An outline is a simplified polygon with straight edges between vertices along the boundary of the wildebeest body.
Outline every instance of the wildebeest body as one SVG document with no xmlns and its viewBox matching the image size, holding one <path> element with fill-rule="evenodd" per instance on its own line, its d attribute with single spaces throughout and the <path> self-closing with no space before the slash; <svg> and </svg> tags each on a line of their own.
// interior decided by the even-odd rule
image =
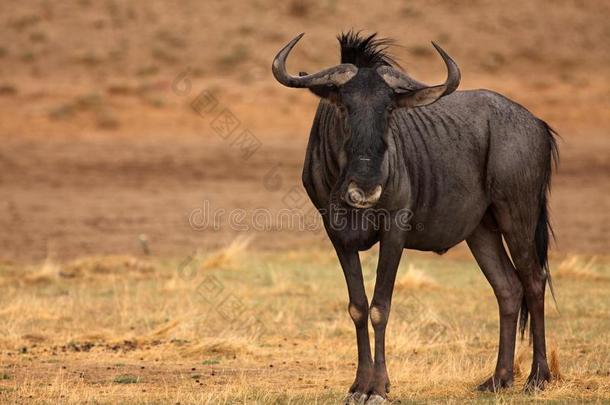
<svg viewBox="0 0 610 405">
<path fill-rule="evenodd" d="M 443 251 L 461 242 L 472 232 L 494 200 L 504 200 L 517 191 L 539 195 L 546 186 L 552 139 L 545 124 L 521 106 L 492 91 L 475 90 L 455 92 L 428 106 L 415 109 L 394 111 L 390 125 L 391 134 L 389 147 L 389 183 L 375 208 L 391 211 L 406 208 L 414 214 L 410 221 L 412 228 L 406 235 L 405 248 L 427 251 Z M 303 183 L 315 207 L 329 209 L 333 187 L 339 182 L 338 162 L 343 140 L 339 128 L 341 124 L 336 107 L 323 99 L 318 108 L 312 128 L 303 171 Z M 375 229 L 370 229 L 355 239 L 366 239 L 362 246 L 365 250 L 380 239 Z M 355 238 L 341 230 L 336 237 Z M 529 204 L 530 201 L 517 201 L 512 204 Z M 453 220 L 448 224 L 445 217 L 449 214 Z"/>
<path fill-rule="evenodd" d="M 272 67 L 276 80 L 289 87 L 307 88 L 321 98 L 311 131 L 302 177 L 307 193 L 322 216 L 327 233 L 335 249 L 347 283 L 349 299 L 348 309 L 356 329 L 358 365 L 348 402 L 374 404 L 385 398 L 389 388 L 385 359 L 385 332 L 389 317 L 395 278 L 404 247 L 441 253 L 465 240 L 496 295 L 500 316 L 500 341 L 496 368 L 493 375 L 477 388 L 494 391 L 512 385 L 515 344 L 518 320 L 522 335 L 529 315 L 533 345 L 532 368 L 526 384 L 528 390 L 542 388 L 551 377 L 546 357 L 544 317 L 544 298 L 547 278 L 550 284 L 547 259 L 549 233 L 547 199 L 553 160 L 557 153 L 553 132 L 547 124 L 513 101 L 489 90 L 455 91 L 461 78 L 457 63 L 434 43 L 448 70 L 446 83 L 430 86 L 417 82 L 401 71 L 384 50 L 389 41 L 349 33 L 341 36 L 341 64 L 310 75 L 302 72 L 299 77 L 288 74 L 285 64 L 288 54 L 302 35 L 295 38 L 278 53 Z M 358 252 L 368 249 L 378 242 L 380 246 L 374 294 L 369 307 Z M 375 333 L 374 356 L 371 355 L 367 320 L 369 316 Z"/>
</svg>

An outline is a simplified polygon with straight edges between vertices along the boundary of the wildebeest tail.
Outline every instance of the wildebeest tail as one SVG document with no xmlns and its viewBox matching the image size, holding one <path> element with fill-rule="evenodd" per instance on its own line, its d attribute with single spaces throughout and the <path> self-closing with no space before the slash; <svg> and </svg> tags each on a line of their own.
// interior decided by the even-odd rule
<svg viewBox="0 0 610 405">
<path fill-rule="evenodd" d="M 553 166 L 557 167 L 559 157 L 557 145 L 555 137 L 558 134 L 545 122 L 540 120 L 548 137 L 550 148 L 550 160 L 545 183 L 541 193 L 539 215 L 535 231 L 535 244 L 538 261 L 548 283 L 555 306 L 558 309 L 548 261 L 548 251 L 550 236 L 554 237 L 554 233 L 551 227 L 548 206 L 548 196 L 550 189 L 551 177 Z M 522 301 L 519 318 L 519 329 L 522 340 L 527 326 L 529 311 L 524 297 Z"/>
<path fill-rule="evenodd" d="M 526 300 L 524 295 L 522 300 L 519 317 L 519 332 L 522 340 L 524 338 L 525 332 L 527 325 L 529 313 Z"/>
</svg>

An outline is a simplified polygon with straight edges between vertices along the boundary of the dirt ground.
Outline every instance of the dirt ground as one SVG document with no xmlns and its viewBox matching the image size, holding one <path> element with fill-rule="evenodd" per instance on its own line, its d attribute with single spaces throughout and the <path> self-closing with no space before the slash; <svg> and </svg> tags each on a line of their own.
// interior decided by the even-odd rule
<svg viewBox="0 0 610 405">
<path fill-rule="evenodd" d="M 287 208 L 308 216 L 312 209 L 301 188 L 300 173 L 307 137 L 318 100 L 308 92 L 280 87 L 270 73 L 271 60 L 279 48 L 299 32 L 306 32 L 287 64 L 292 72 L 317 70 L 338 62 L 337 33 L 354 28 L 397 39 L 394 53 L 411 76 L 435 84 L 446 74 L 429 41 L 434 39 L 456 59 L 462 71 L 461 89 L 488 88 L 507 95 L 549 123 L 560 135 L 561 163 L 552 185 L 551 208 L 557 243 L 551 252 L 552 266 L 570 268 L 561 281 L 569 317 L 555 320 L 555 341 L 568 378 L 540 399 L 561 400 L 606 398 L 599 394 L 608 389 L 607 328 L 607 262 L 610 256 L 610 3 L 602 1 L 452 1 L 384 2 L 382 7 L 365 2 L 252 0 L 245 2 L 76 0 L 57 3 L 42 0 L 16 3 L 0 2 L 0 283 L 6 291 L 0 306 L 1 402 L 44 402 L 46 398 L 68 403 L 130 401 L 167 403 L 336 402 L 351 378 L 353 338 L 345 310 L 344 287 L 324 234 L 277 221 L 278 213 Z M 490 300 L 459 310 L 452 328 L 437 319 L 416 319 L 424 331 L 395 338 L 400 359 L 394 366 L 400 386 L 398 396 L 415 401 L 478 400 L 469 388 L 492 367 L 495 345 L 495 309 L 491 292 L 479 280 L 468 297 L 488 293 Z M 208 257 L 229 245 L 229 253 L 206 267 L 236 289 L 239 298 L 272 306 L 275 325 L 289 325 L 262 339 L 251 341 L 251 331 L 200 331 L 222 320 L 184 321 L 200 314 L 192 284 L 176 278 L 175 269 L 189 255 Z M 411 254 L 426 270 L 440 268 L 440 280 L 467 286 L 464 275 L 445 276 L 443 268 L 474 269 L 467 249 L 461 244 L 441 259 L 431 255 Z M 261 294 L 252 292 L 238 279 L 251 277 L 244 264 L 226 265 L 225 260 L 248 243 L 254 261 L 272 256 L 271 265 L 260 269 Z M 296 273 L 304 269 L 324 279 L 332 271 L 332 292 L 307 278 L 304 288 Z M 482 309 L 486 330 L 477 338 L 468 316 Z M 443 313 L 443 291 L 432 288 L 431 311 Z M 577 295 L 591 292 L 593 312 L 587 313 Z M 421 371 L 433 363 L 439 377 L 427 383 Z M 325 360 L 324 344 L 346 348 Z M 237 210 L 244 216 L 236 227 L 228 216 Z M 441 325 L 437 345 L 424 342 Z M 305 312 L 305 297 L 315 297 L 317 304 Z M 504 400 L 518 402 L 524 398 L 513 390 Z M 310 316 L 310 322 L 298 328 L 299 316 Z M 452 289 L 457 304 L 464 290 Z M 279 299 L 265 304 L 265 293 Z M 280 302 L 292 309 L 282 316 Z M 405 341 L 414 335 L 419 343 L 410 345 Z M 455 357 L 442 356 L 458 347 Z M 290 267 L 286 277 L 277 269 Z M 604 354 L 596 363 L 593 353 Z"/>
<path fill-rule="evenodd" d="M 251 216 L 254 209 L 263 208 L 273 213 L 287 207 L 312 208 L 300 193 L 300 169 L 316 99 L 305 91 L 282 88 L 273 79 L 268 68 L 274 53 L 299 30 L 308 32 L 289 62 L 292 70 L 314 70 L 338 62 L 335 35 L 342 29 L 363 27 L 397 39 L 396 55 L 413 76 L 433 83 L 443 79 L 442 65 L 428 41 L 437 40 L 459 61 L 463 74 L 462 88 L 492 88 L 515 99 L 549 122 L 562 135 L 560 172 L 553 181 L 552 211 L 558 239 L 557 251 L 607 255 L 610 239 L 610 133 L 610 92 L 608 3 L 557 1 L 542 14 L 534 4 L 523 0 L 505 7 L 482 1 L 459 5 L 449 2 L 391 3 L 364 16 L 335 1 L 312 4 L 295 0 L 278 8 L 263 1 L 235 4 L 219 2 L 183 2 L 172 8 L 161 2 L 136 3 L 78 1 L 59 4 L 36 2 L 1 6 L 0 45 L 0 195 L 0 259 L 36 262 L 48 256 L 64 259 L 93 254 L 142 253 L 140 237 L 146 238 L 152 255 L 179 256 L 196 249 L 222 246 L 237 235 L 228 225 L 218 230 L 191 228 L 187 219 L 208 201 L 211 210 L 243 208 Z M 268 249 L 317 244 L 320 238 L 273 223 L 266 232 L 255 232 L 254 245 Z M 237 119 L 235 133 L 228 135 L 214 123 L 227 110 Z M 248 146 L 236 140 L 246 129 L 257 139 Z"/>
<path fill-rule="evenodd" d="M 276 222 L 264 227 L 253 227 L 254 246 L 267 249 L 319 246 L 326 244 L 321 234 L 301 230 L 296 226 L 278 222 L 278 214 L 282 208 L 303 207 L 302 212 L 308 212 L 310 206 L 300 186 L 300 167 L 305 146 L 305 135 L 297 141 L 266 138 L 260 150 L 247 161 L 221 139 L 201 137 L 157 137 L 123 138 L 52 139 L 42 143 L 34 139 L 12 138 L 4 143 L 1 154 L 5 169 L 1 172 L 3 199 L 0 213 L 2 257 L 6 260 L 41 261 L 48 255 L 58 259 L 100 254 L 143 254 L 138 238 L 145 234 L 152 254 L 162 257 L 186 255 L 196 249 L 218 248 L 243 232 L 231 228 L 226 214 L 221 219 L 221 227 L 217 231 L 210 226 L 191 227 L 188 220 L 192 212 L 200 222 L 203 209 L 211 215 L 222 210 L 243 209 L 247 214 L 245 222 L 260 208 L 268 210 L 270 218 Z M 607 255 L 610 231 L 610 165 L 607 134 L 599 133 L 571 137 L 563 144 L 561 170 L 554 180 L 552 192 L 552 216 L 557 236 L 556 254 L 572 253 Z"/>
<path fill-rule="evenodd" d="M 80 259 L 62 265 L 50 260 L 39 266 L 1 266 L 0 277 L 2 289 L 0 320 L 0 403 L 84 403 L 339 404 L 355 374 L 355 342 L 352 322 L 348 315 L 345 287 L 333 253 L 328 250 L 288 251 L 269 253 L 249 251 L 242 245 L 179 261 L 142 260 L 118 255 Z M 610 267 L 602 262 L 574 256 L 552 264 L 561 313 L 547 300 L 548 343 L 554 382 L 544 391 L 531 395 L 521 393 L 531 360 L 531 349 L 526 340 L 518 343 L 515 386 L 500 394 L 480 394 L 472 389 L 493 370 L 497 345 L 497 309 L 492 291 L 473 261 L 437 259 L 413 254 L 400 268 L 387 338 L 388 364 L 392 386 L 390 398 L 398 403 L 522 402 L 530 399 L 559 402 L 610 401 L 609 303 Z M 368 291 L 374 286 L 376 251 L 363 256 L 364 277 Z"/>
</svg>

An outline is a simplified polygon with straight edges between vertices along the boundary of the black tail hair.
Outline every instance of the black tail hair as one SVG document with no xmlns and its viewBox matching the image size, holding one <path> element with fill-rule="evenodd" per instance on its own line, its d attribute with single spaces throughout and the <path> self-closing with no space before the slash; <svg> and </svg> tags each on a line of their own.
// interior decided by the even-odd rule
<svg viewBox="0 0 610 405">
<path fill-rule="evenodd" d="M 535 244 L 538 261 L 545 274 L 555 306 L 559 312 L 558 307 L 549 267 L 548 259 L 549 235 L 555 240 L 555 235 L 551 226 L 548 205 L 548 195 L 550 192 L 552 170 L 557 168 L 559 161 L 559 153 L 556 140 L 557 132 L 552 129 L 546 122 L 539 120 L 548 136 L 550 147 L 550 160 L 545 183 L 541 192 L 539 217 L 535 231 Z M 529 313 L 525 297 L 523 297 L 519 317 L 519 332 L 523 340 L 527 324 Z"/>
</svg>

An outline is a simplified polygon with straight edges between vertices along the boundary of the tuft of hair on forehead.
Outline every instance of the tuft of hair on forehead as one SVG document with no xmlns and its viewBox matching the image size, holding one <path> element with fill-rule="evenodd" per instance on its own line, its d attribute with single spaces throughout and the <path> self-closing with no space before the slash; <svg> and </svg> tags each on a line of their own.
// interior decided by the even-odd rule
<svg viewBox="0 0 610 405">
<path fill-rule="evenodd" d="M 375 68 L 381 66 L 386 66 L 401 67 L 394 58 L 388 51 L 389 47 L 395 45 L 395 41 L 388 38 L 377 38 L 377 32 L 367 36 L 361 35 L 361 31 L 355 32 L 351 29 L 349 32 L 341 34 L 337 36 L 341 49 L 341 63 L 350 63 L 359 68 Z"/>
</svg>

